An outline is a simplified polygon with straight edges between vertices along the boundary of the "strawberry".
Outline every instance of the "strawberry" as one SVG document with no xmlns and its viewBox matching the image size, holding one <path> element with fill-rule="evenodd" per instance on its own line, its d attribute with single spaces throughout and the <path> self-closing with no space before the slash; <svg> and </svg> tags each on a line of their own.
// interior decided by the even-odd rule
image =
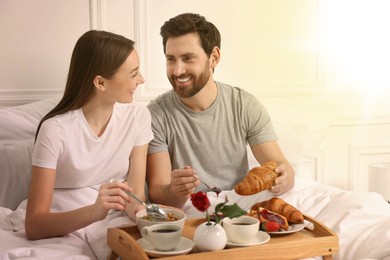
<svg viewBox="0 0 390 260">
<path fill-rule="evenodd" d="M 272 221 L 263 221 L 261 224 L 261 230 L 268 232 L 275 232 L 279 230 L 281 226 L 279 223 Z"/>
</svg>

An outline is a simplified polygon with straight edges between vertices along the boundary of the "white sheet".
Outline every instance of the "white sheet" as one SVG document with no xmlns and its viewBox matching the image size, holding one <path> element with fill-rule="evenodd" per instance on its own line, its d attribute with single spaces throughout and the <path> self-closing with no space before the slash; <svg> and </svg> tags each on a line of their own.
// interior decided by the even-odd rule
<svg viewBox="0 0 390 260">
<path fill-rule="evenodd" d="M 360 192 L 345 191 L 335 188 L 318 184 L 314 185 L 309 183 L 301 187 L 297 187 L 290 193 L 281 197 L 296 206 L 306 214 L 314 217 L 318 220 L 325 224 L 339 235 L 339 242 L 340 251 L 338 259 L 390 259 L 390 204 L 386 202 L 380 194 L 372 192 L 368 193 Z"/>
<path fill-rule="evenodd" d="M 315 218 L 325 224 L 339 235 L 339 254 L 334 258 L 339 259 L 381 259 L 390 260 L 390 206 L 381 195 L 374 193 L 363 193 L 347 191 L 323 185 L 307 179 L 297 178 L 294 190 L 280 197 L 299 209 L 305 214 Z M 26 240 L 23 229 L 24 213 L 23 203 L 15 212 L 5 208 L 0 208 L 0 259 L 13 259 L 17 258 L 32 259 L 52 258 L 71 259 L 104 259 L 109 251 L 106 242 L 106 232 L 108 227 L 134 224 L 129 218 L 118 212 L 113 212 L 106 220 L 95 223 L 86 228 L 62 237 L 30 241 Z M 231 203 L 237 202 L 243 208 L 247 209 L 256 202 L 271 198 L 272 194 L 268 192 L 264 192 L 251 196 L 242 197 L 237 195 L 234 191 L 225 191 L 217 198 L 214 193 L 208 193 L 213 206 L 223 201 L 226 195 Z M 74 201 L 70 208 L 78 206 L 75 200 L 82 203 L 96 197 L 93 189 L 69 192 L 64 191 L 56 195 L 57 204 L 64 206 L 64 200 Z M 193 208 L 189 201 L 184 208 L 189 218 L 203 216 L 205 215 Z"/>
<path fill-rule="evenodd" d="M 136 223 L 123 213 L 116 211 L 112 211 L 105 220 L 99 221 L 92 224 L 87 227 L 71 233 L 66 236 L 32 241 L 28 241 L 25 236 L 24 225 L 26 201 L 23 201 L 15 211 L 1 207 L 0 210 L 0 259 L 4 260 L 9 259 L 102 259 L 106 259 L 110 251 L 107 245 L 107 228 L 112 227 L 126 225 L 135 225 Z M 93 203 L 97 196 L 97 190 L 93 188 L 81 188 L 83 189 L 56 190 L 54 194 L 52 206 L 52 211 L 69 210 Z"/>
</svg>

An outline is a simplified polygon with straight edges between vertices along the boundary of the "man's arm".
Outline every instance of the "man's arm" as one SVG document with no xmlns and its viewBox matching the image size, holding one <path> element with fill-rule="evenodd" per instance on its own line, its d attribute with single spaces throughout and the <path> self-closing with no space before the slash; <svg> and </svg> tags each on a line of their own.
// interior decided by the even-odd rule
<svg viewBox="0 0 390 260">
<path fill-rule="evenodd" d="M 262 164 L 268 161 L 275 161 L 278 165 L 275 172 L 279 174 L 278 178 L 275 180 L 275 184 L 269 190 L 276 195 L 281 195 L 287 192 L 293 188 L 295 181 L 295 172 L 293 168 L 284 155 L 277 142 L 275 141 L 271 141 L 251 146 L 253 154 L 258 162 Z"/>
<path fill-rule="evenodd" d="M 155 203 L 181 208 L 183 206 L 195 189 L 200 183 L 194 176 L 197 172 L 189 166 L 186 166 L 182 169 L 178 169 L 172 170 L 170 158 L 168 152 L 159 152 L 155 153 L 149 154 L 147 160 L 147 178 L 146 176 L 148 187 L 150 200 Z"/>
</svg>

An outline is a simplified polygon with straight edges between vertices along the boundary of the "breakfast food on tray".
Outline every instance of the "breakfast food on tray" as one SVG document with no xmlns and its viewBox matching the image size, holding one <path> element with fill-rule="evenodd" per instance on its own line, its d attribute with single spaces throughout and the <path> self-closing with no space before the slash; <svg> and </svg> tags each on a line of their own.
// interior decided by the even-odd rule
<svg viewBox="0 0 390 260">
<path fill-rule="evenodd" d="M 161 219 L 157 219 L 151 216 L 147 215 L 142 216 L 141 218 L 147 220 L 163 222 L 170 222 L 179 220 L 179 217 L 174 214 L 175 213 L 169 212 L 167 214 L 167 219 L 163 220 Z"/>
<path fill-rule="evenodd" d="M 288 222 L 296 224 L 301 223 L 304 221 L 304 217 L 301 211 L 300 211 L 290 204 L 286 202 L 282 199 L 275 197 L 272 198 L 272 199 L 256 203 L 251 208 L 251 210 L 255 210 L 259 208 L 264 208 L 270 211 L 274 212 L 283 216 L 286 217 L 286 218 Z"/>
<path fill-rule="evenodd" d="M 262 231 L 269 232 L 277 232 L 279 231 L 281 226 L 280 225 L 279 223 L 272 221 L 265 221 L 261 223 L 260 228 Z"/>
<path fill-rule="evenodd" d="M 280 228 L 284 230 L 288 230 L 289 226 L 287 219 L 282 215 L 273 212 L 261 207 L 256 207 L 258 208 L 252 208 L 248 214 L 249 215 L 253 217 L 258 218 L 260 221 L 260 227 L 265 231 L 269 231 L 271 230 L 267 230 L 267 225 L 269 228 L 271 224 L 274 226 L 276 225 L 271 223 L 275 223 L 279 226 L 278 227 L 277 230 L 272 230 L 276 232 Z"/>
<path fill-rule="evenodd" d="M 243 180 L 234 187 L 235 192 L 240 195 L 252 195 L 257 193 L 261 191 L 269 189 L 273 185 L 275 178 L 276 180 L 277 175 L 274 171 L 277 166 L 276 162 L 267 162 L 259 167 L 255 167 L 251 169 Z"/>
</svg>

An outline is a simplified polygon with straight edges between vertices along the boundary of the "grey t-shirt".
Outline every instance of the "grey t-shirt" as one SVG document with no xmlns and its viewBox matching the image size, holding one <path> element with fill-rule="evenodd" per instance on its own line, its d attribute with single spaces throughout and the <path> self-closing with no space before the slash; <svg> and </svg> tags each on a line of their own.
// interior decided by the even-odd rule
<svg viewBox="0 0 390 260">
<path fill-rule="evenodd" d="M 247 144 L 253 145 L 278 139 L 274 130 L 268 113 L 261 103 L 252 95 L 243 89 L 216 82 L 218 89 L 217 99 L 207 110 L 199 112 L 193 111 L 184 105 L 172 89 L 149 102 L 148 107 L 152 116 L 152 126 L 154 138 L 149 145 L 149 154 L 168 151 L 171 159 L 172 169 L 182 168 L 187 165 L 191 166 L 203 180 L 224 190 L 230 190 L 248 173 Z M 204 190 L 204 186 L 200 185 L 197 190 Z"/>
</svg>

